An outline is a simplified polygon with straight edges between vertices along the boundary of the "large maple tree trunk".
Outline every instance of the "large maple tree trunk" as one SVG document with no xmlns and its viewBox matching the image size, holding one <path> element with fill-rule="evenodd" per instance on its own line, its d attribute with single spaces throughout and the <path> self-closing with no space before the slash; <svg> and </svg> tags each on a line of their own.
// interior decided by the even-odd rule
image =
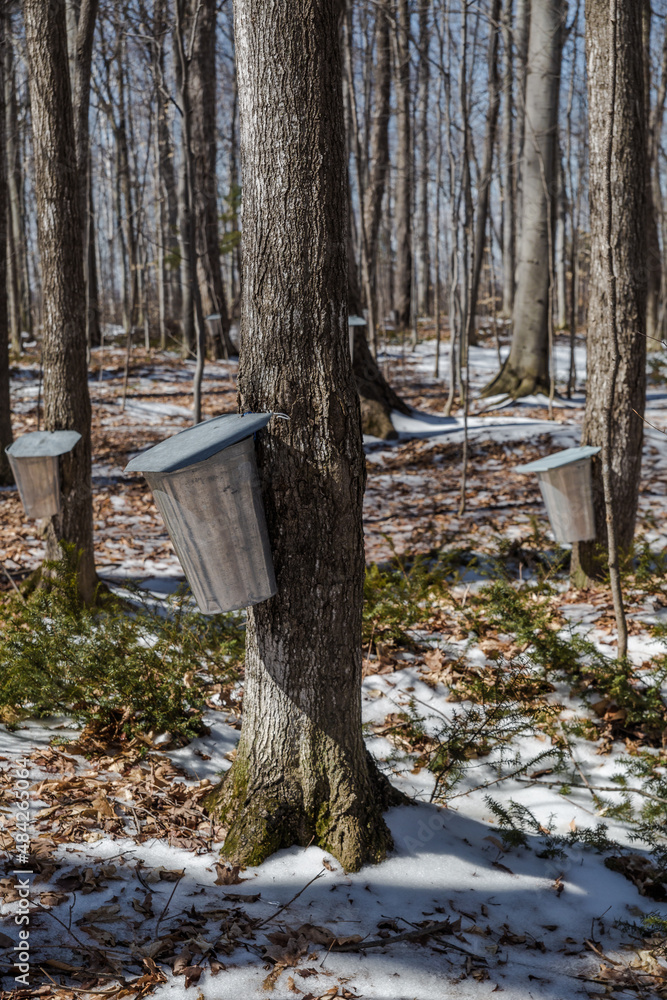
<svg viewBox="0 0 667 1000">
<path fill-rule="evenodd" d="M 611 174 L 613 197 L 610 241 L 616 289 L 616 338 L 620 361 L 615 383 L 610 464 L 616 534 L 620 551 L 629 550 L 633 542 L 640 477 L 646 383 L 646 282 L 640 279 L 645 273 L 647 253 L 646 202 L 647 182 L 646 128 L 642 33 L 642 7 L 633 0 L 617 0 L 616 52 L 617 58 Z M 609 288 L 606 276 L 608 247 L 605 231 L 606 220 L 604 191 L 610 98 L 608 80 L 612 39 L 609 0 L 586 0 L 586 51 L 588 71 L 590 162 L 591 288 L 588 310 L 586 409 L 581 443 L 602 446 L 605 432 L 605 409 L 614 362 L 614 344 L 609 332 Z M 594 462 L 593 484 L 597 539 L 573 545 L 572 580 L 579 586 L 601 576 L 605 568 L 606 518 L 600 462 Z"/>
<path fill-rule="evenodd" d="M 548 323 L 551 238 L 549 228 L 553 220 L 553 199 L 558 131 L 559 82 L 564 21 L 567 5 L 565 0 L 533 0 L 531 7 L 525 106 L 525 131 L 522 162 L 521 231 L 518 256 L 518 277 L 513 310 L 513 332 L 510 352 L 500 372 L 482 392 L 486 396 L 505 393 L 515 398 L 550 389 Z"/>
<path fill-rule="evenodd" d="M 44 415 L 46 430 L 74 429 L 83 436 L 72 452 L 61 459 L 62 513 L 51 518 L 47 530 L 47 558 L 58 558 L 60 540 L 72 543 L 81 554 L 79 564 L 79 587 L 82 598 L 88 602 L 93 599 L 95 580 L 91 483 L 91 413 L 86 364 L 86 302 L 83 269 L 83 224 L 68 63 L 65 0 L 23 0 L 32 120 L 39 249 L 42 274 L 43 318 Z"/>
<path fill-rule="evenodd" d="M 12 442 L 12 432 L 10 402 L 9 361 L 9 333 L 7 291 L 7 180 L 5 130 L 5 89 L 4 85 L 5 49 L 7 42 L 6 12 L 3 7 L 0 11 L 0 484 L 5 485 L 12 482 L 12 476 L 5 450 Z"/>
<path fill-rule="evenodd" d="M 361 729 L 361 625 L 364 560 L 362 517 L 364 467 L 358 398 L 349 357 L 347 321 L 347 193 L 339 34 L 340 0 L 237 0 L 235 11 L 242 159 L 244 280 L 239 385 L 241 410 L 285 412 L 290 422 L 274 419 L 257 441 L 258 460 L 278 585 L 276 597 L 249 610 L 243 724 L 236 760 L 210 805 L 228 826 L 223 853 L 238 863 L 258 863 L 278 848 L 313 842 L 332 852 L 349 870 L 383 858 L 392 840 L 381 813 L 391 791 L 367 755 Z"/>
</svg>

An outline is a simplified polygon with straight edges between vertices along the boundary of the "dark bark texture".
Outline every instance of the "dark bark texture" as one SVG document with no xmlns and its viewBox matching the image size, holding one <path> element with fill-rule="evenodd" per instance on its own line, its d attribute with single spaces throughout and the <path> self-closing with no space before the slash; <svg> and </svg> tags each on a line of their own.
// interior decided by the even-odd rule
<svg viewBox="0 0 667 1000">
<path fill-rule="evenodd" d="M 44 419 L 46 430 L 72 429 L 83 436 L 72 452 L 61 460 L 62 512 L 51 519 L 47 529 L 47 558 L 58 557 L 60 539 L 72 543 L 81 554 L 79 565 L 79 585 L 82 598 L 88 602 L 93 599 L 95 580 L 91 483 L 91 414 L 86 361 L 86 303 L 83 270 L 83 225 L 68 63 L 65 0 L 24 0 L 23 6 L 29 67 L 39 245 L 42 273 L 43 321 Z"/>
<path fill-rule="evenodd" d="M 614 498 L 616 530 L 620 552 L 628 551 L 633 543 L 640 475 L 645 398 L 647 261 L 646 197 L 647 149 L 642 33 L 642 7 L 633 0 L 619 0 L 617 7 L 617 73 L 614 106 L 611 243 L 616 284 L 617 334 L 620 363 L 614 391 L 611 461 L 612 492 Z M 586 49 L 588 73 L 590 160 L 591 283 L 588 313 L 587 399 L 582 439 L 583 444 L 602 445 L 608 384 L 613 367 L 613 346 L 609 331 L 609 294 L 605 263 L 608 250 L 604 235 L 605 138 L 609 120 L 610 101 L 608 84 L 611 40 L 608 0 L 586 0 Z M 599 577 L 605 569 L 606 519 L 599 461 L 594 463 L 593 481 L 597 539 L 573 545 L 572 578 L 578 586 Z"/>
<path fill-rule="evenodd" d="M 243 725 L 237 757 L 211 805 L 229 826 L 223 853 L 237 862 L 258 863 L 272 851 L 294 844 L 317 843 L 334 854 L 349 869 L 383 858 L 392 841 L 381 814 L 389 792 L 366 753 L 361 728 L 361 621 L 364 566 L 362 503 L 365 478 L 358 397 L 349 356 L 347 320 L 347 196 L 339 34 L 341 0 L 236 0 L 235 13 L 241 131 L 244 275 L 239 398 L 241 410 L 285 412 L 290 422 L 274 419 L 258 438 L 257 453 L 278 585 L 277 596 L 249 611 Z"/>
</svg>

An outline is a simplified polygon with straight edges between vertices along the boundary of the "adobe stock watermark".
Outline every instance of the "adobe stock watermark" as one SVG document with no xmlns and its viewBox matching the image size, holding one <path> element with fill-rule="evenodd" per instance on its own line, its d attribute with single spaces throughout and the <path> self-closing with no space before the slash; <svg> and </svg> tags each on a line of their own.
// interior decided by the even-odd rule
<svg viewBox="0 0 667 1000">
<path fill-rule="evenodd" d="M 13 967 L 15 971 L 15 981 L 26 987 L 30 985 L 30 911 L 31 877 L 34 873 L 29 867 L 30 839 L 30 806 L 29 791 L 30 783 L 29 760 L 24 758 L 16 761 L 13 766 L 13 780 L 15 831 L 15 868 L 12 872 L 15 887 L 18 897 L 13 921 L 18 928 L 18 941 L 13 948 Z"/>
<path fill-rule="evenodd" d="M 420 819 L 416 826 L 412 831 L 416 836 L 409 835 L 402 838 L 404 846 L 410 853 L 418 853 L 424 845 L 430 842 L 437 833 L 442 832 L 445 828 L 445 824 L 440 813 L 436 813 L 429 818 L 428 823 Z"/>
</svg>

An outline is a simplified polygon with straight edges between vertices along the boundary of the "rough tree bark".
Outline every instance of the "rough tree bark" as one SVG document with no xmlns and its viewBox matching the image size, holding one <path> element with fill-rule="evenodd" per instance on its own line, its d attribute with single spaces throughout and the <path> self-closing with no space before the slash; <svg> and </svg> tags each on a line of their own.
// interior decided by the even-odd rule
<svg viewBox="0 0 667 1000">
<path fill-rule="evenodd" d="M 412 147 L 410 93 L 410 54 L 409 49 L 410 27 L 410 14 L 408 0 L 396 0 L 395 13 L 395 82 L 396 104 L 396 154 L 395 211 L 394 215 L 396 246 L 396 262 L 394 282 L 394 306 L 399 327 L 405 328 L 409 325 L 411 317 L 412 280 Z"/>
<path fill-rule="evenodd" d="M 647 146 L 642 34 L 642 7 L 633 0 L 617 0 L 616 75 L 612 168 L 613 211 L 610 241 L 616 288 L 617 345 L 620 358 L 614 390 L 611 461 L 611 483 L 615 506 L 615 525 L 620 553 L 629 551 L 633 542 L 640 475 L 646 383 L 646 280 Z M 608 79 L 611 47 L 610 0 L 586 0 L 586 55 L 588 71 L 590 162 L 591 282 L 588 312 L 587 394 L 582 443 L 602 446 L 605 432 L 605 403 L 614 362 L 613 344 L 609 334 L 609 289 L 606 277 L 607 244 L 605 237 L 604 185 L 609 104 Z M 606 518 L 600 461 L 593 462 L 593 485 L 597 535 L 596 540 L 573 545 L 571 578 L 578 587 L 600 578 L 606 566 Z"/>
<path fill-rule="evenodd" d="M 563 30 L 567 5 L 566 0 L 532 0 L 531 9 L 525 107 L 525 133 L 522 164 L 521 232 L 518 257 L 518 279 L 514 302 L 512 343 L 509 354 L 500 372 L 484 389 L 482 395 L 507 394 L 515 398 L 539 391 L 550 392 L 548 321 L 551 240 L 548 226 L 552 223 L 558 134 L 558 99 Z"/>
<path fill-rule="evenodd" d="M 43 320 L 44 420 L 46 430 L 71 429 L 83 435 L 73 451 L 62 459 L 62 512 L 47 523 L 47 558 L 58 557 L 60 539 L 73 544 L 80 553 L 78 575 L 80 595 L 87 603 L 93 599 L 95 582 L 91 481 L 91 415 L 86 362 L 86 304 L 83 270 L 83 228 L 68 61 L 64 0 L 23 0 L 32 119 L 36 196 L 38 213 L 38 237 L 42 274 Z"/>
<path fill-rule="evenodd" d="M 339 34 L 341 0 L 236 0 L 235 13 L 241 128 L 244 280 L 239 388 L 241 409 L 284 411 L 291 421 L 273 421 L 258 439 L 258 459 L 278 584 L 276 597 L 249 610 L 243 724 L 236 760 L 209 804 L 229 827 L 223 853 L 237 863 L 257 863 L 280 847 L 313 842 L 332 852 L 348 870 L 384 858 L 392 839 L 381 814 L 391 792 L 367 754 L 362 736 L 360 707 L 362 590 L 364 571 L 362 516 L 364 468 L 358 399 L 349 358 L 347 329 L 346 172 Z"/>
<path fill-rule="evenodd" d="M 7 287 L 7 168 L 5 133 L 5 88 L 4 83 L 5 51 L 7 43 L 7 5 L 5 0 L 0 0 L 0 485 L 6 485 L 12 482 L 12 476 L 5 450 L 12 442 L 9 369 L 9 341 Z"/>
<path fill-rule="evenodd" d="M 221 272 L 216 173 L 216 0 L 189 0 L 190 11 L 186 23 L 194 29 L 188 85 L 191 120 L 191 146 L 193 161 L 193 187 L 196 239 L 197 273 L 204 316 L 220 314 L 220 343 L 216 345 L 216 353 L 226 357 L 238 353 L 229 335 L 230 320 Z"/>
</svg>

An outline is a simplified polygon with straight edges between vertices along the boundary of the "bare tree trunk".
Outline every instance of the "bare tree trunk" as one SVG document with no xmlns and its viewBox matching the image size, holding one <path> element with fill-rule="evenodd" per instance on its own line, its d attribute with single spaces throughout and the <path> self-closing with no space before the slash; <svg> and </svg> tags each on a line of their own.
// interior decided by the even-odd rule
<svg viewBox="0 0 667 1000">
<path fill-rule="evenodd" d="M 87 315 L 87 338 L 89 346 L 100 344 L 99 305 L 97 298 L 97 280 L 94 241 L 94 216 L 89 147 L 89 104 L 93 43 L 99 0 L 66 0 L 69 59 L 74 121 L 77 169 L 80 180 L 79 193 L 81 204 L 81 214 L 84 221 L 84 278 L 86 285 Z"/>
<path fill-rule="evenodd" d="M 514 305 L 512 342 L 509 354 L 499 374 L 483 390 L 484 396 L 505 393 L 516 399 L 539 390 L 550 393 L 549 322 L 551 255 L 550 221 L 553 215 L 552 208 L 558 134 L 558 99 L 563 30 L 567 4 L 564 0 L 533 0 L 531 10 L 525 118 L 525 135 L 522 166 L 523 188 L 521 206 L 522 218 L 517 286 Z"/>
<path fill-rule="evenodd" d="M 410 17 L 408 0 L 396 0 L 395 58 L 396 128 L 396 179 L 395 210 L 396 262 L 394 290 L 394 306 L 399 327 L 406 328 L 410 324 L 412 293 L 412 154 L 410 100 L 410 55 L 409 51 Z"/>
<path fill-rule="evenodd" d="M 216 354 L 226 357 L 238 353 L 229 335 L 230 323 L 220 264 L 220 243 L 216 178 L 216 0 L 189 0 L 189 21 L 194 32 L 188 82 L 191 119 L 191 142 L 193 162 L 193 186 L 196 239 L 197 273 L 204 316 L 217 313 L 220 317 L 220 342 L 217 346 Z"/>
<path fill-rule="evenodd" d="M 485 245 L 490 192 L 500 99 L 500 81 L 498 71 L 497 58 L 501 11 L 501 0 L 492 0 L 489 28 L 488 71 L 488 83 L 489 101 L 487 112 L 482 164 L 479 177 L 473 255 L 468 322 L 469 338 L 474 334 L 479 289 Z"/>
<path fill-rule="evenodd" d="M 352 144 L 354 154 L 355 174 L 359 205 L 359 217 L 361 270 L 367 310 L 367 324 L 369 339 L 373 354 L 377 356 L 377 342 L 375 316 L 375 302 L 371 279 L 371 272 L 364 206 L 365 202 L 365 194 L 363 178 L 365 173 L 362 152 L 360 125 L 358 118 L 353 66 L 353 30 L 352 9 L 348 6 L 345 24 L 345 48 L 344 61 L 345 65 L 344 90 L 349 108 L 347 135 L 347 142 Z"/>
<path fill-rule="evenodd" d="M 435 250 L 434 313 L 436 344 L 435 350 L 434 377 L 439 379 L 440 373 L 441 321 L 442 298 L 441 253 L 441 231 L 442 173 L 443 147 L 443 110 L 442 106 L 444 74 L 440 72 L 438 82 L 437 113 L 437 144 L 435 190 Z M 441 66 L 444 62 L 444 50 L 442 34 L 439 33 L 438 41 L 439 45 Z"/>
<path fill-rule="evenodd" d="M 556 302 L 556 328 L 560 330 L 566 329 L 568 324 L 567 311 L 567 281 L 566 277 L 567 263 L 566 241 L 567 237 L 567 199 L 565 181 L 565 175 L 560 148 L 559 147 L 557 166 L 557 187 L 555 233 L 555 260 L 554 264 L 555 272 Z"/>
<path fill-rule="evenodd" d="M 431 0 L 420 0 L 419 11 L 419 55 L 418 78 L 418 106 L 417 110 L 418 126 L 419 166 L 416 197 L 417 207 L 417 310 L 415 315 L 429 316 L 431 312 L 432 296 L 429 236 L 429 192 L 428 188 L 429 174 L 429 102 L 430 68 L 429 50 L 431 33 L 430 28 L 430 14 Z"/>
<path fill-rule="evenodd" d="M 87 380 L 85 294 L 83 274 L 83 227 L 68 60 L 64 0 L 23 0 L 23 6 L 29 67 L 39 242 L 42 273 L 45 429 L 72 429 L 83 435 L 73 451 L 62 459 L 62 512 L 51 518 L 47 531 L 47 558 L 58 557 L 60 540 L 73 544 L 80 555 L 78 573 L 80 594 L 87 603 L 93 600 L 95 581 L 91 484 L 91 414 Z"/>
<path fill-rule="evenodd" d="M 522 222 L 523 168 L 526 122 L 526 90 L 528 71 L 528 57 L 531 9 L 532 0 L 516 0 L 515 32 L 516 64 L 516 135 L 517 139 L 516 158 L 516 236 L 517 242 L 521 235 L 520 229 Z M 544 0 L 535 0 L 540 5 Z"/>
<path fill-rule="evenodd" d="M 516 176 L 514 154 L 513 90 L 514 86 L 512 38 L 512 0 L 504 0 L 502 19 L 502 33 L 504 53 L 503 88 L 503 108 L 501 144 L 501 173 L 503 192 L 502 233 L 503 290 L 502 309 L 502 317 L 511 318 L 514 302 L 515 274 L 516 198 Z"/>
<path fill-rule="evenodd" d="M 85 244 L 86 264 L 85 271 L 86 293 L 87 343 L 92 346 L 98 346 L 101 342 L 100 309 L 98 271 L 98 264 L 95 205 L 92 178 L 92 164 L 90 156 L 87 171 L 87 210 L 85 220 Z"/>
<path fill-rule="evenodd" d="M 632 0 L 617 0 L 615 33 L 610 23 L 610 0 L 586 0 L 586 58 L 588 70 L 590 161 L 591 289 L 588 311 L 588 344 L 586 409 L 581 443 L 605 447 L 609 385 L 613 394 L 612 438 L 609 459 L 610 485 L 613 498 L 615 535 L 621 554 L 632 550 L 640 476 L 646 384 L 646 282 L 641 280 L 646 268 L 647 239 L 646 234 L 647 150 L 642 33 L 642 8 Z M 593 483 L 597 536 L 593 542 L 574 543 L 572 557 L 572 580 L 580 587 L 601 576 L 607 561 L 599 555 L 607 543 L 607 519 L 600 461 L 594 463 Z M 607 137 L 613 95 L 613 127 L 610 184 L 613 192 L 611 230 L 607 216 L 606 175 L 609 154 Z M 616 56 L 616 93 L 610 96 L 608 80 L 614 33 Z M 612 255 L 613 283 L 608 282 L 608 255 Z M 614 329 L 610 333 L 610 319 L 615 315 Z"/>
<path fill-rule="evenodd" d="M 5 53 L 7 46 L 7 11 L 4 3 L 0 8 L 0 486 L 12 483 L 12 476 L 5 450 L 12 442 L 12 431 L 10 397 L 7 283 L 7 205 L 7 165 L 5 103 L 6 87 L 5 73 L 6 63 Z"/>
<path fill-rule="evenodd" d="M 165 208 L 159 166 L 159 144 L 156 127 L 155 134 L 155 159 L 154 180 L 156 227 L 157 257 L 156 265 L 158 300 L 158 326 L 160 350 L 164 351 L 166 347 L 167 330 L 166 325 L 167 306 L 166 297 L 167 281 L 165 248 L 166 242 Z"/>
<path fill-rule="evenodd" d="M 6 258 L 9 326 L 12 349 L 16 354 L 20 354 L 22 350 L 21 334 L 23 326 L 23 317 L 22 271 L 21 264 L 23 235 L 21 221 L 21 164 L 15 76 L 12 47 L 5 39 L 3 59 L 4 81 L 3 89 L 4 97 L 6 168 L 5 181 L 7 185 L 8 203 L 8 216 L 6 226 Z"/>
<path fill-rule="evenodd" d="M 644 0 L 645 90 L 647 97 L 647 112 L 649 124 L 648 141 L 647 238 L 647 315 L 646 333 L 655 350 L 655 342 L 661 341 L 660 322 L 660 307 L 662 280 L 662 259 L 658 221 L 663 199 L 660 184 L 660 165 L 659 160 L 667 83 L 667 26 L 663 37 L 662 60 L 660 77 L 657 83 L 655 106 L 650 109 L 651 79 L 650 41 L 651 27 L 651 9 L 650 0 Z"/>
<path fill-rule="evenodd" d="M 182 140 L 180 160 L 178 170 L 177 194 L 178 206 L 178 234 L 182 341 L 181 352 L 184 358 L 193 356 L 196 352 L 196 340 L 194 310 L 194 283 L 196 279 L 196 270 L 191 273 L 191 263 L 190 236 L 194 237 L 194 231 L 190 234 L 190 219 L 191 209 L 189 204 L 185 140 Z M 179 82 L 179 90 L 182 94 L 182 86 Z"/>
<path fill-rule="evenodd" d="M 379 234 L 389 166 L 389 132 L 391 81 L 391 62 L 390 31 L 391 21 L 390 0 L 380 0 L 376 8 L 375 37 L 375 65 L 373 77 L 375 89 L 375 100 L 371 127 L 369 177 L 365 192 L 365 202 L 364 206 L 366 235 L 373 293 L 377 295 L 378 274 L 377 270 Z"/>
<path fill-rule="evenodd" d="M 235 11 L 242 145 L 244 269 L 241 363 L 239 377 L 241 410 L 288 412 L 291 421 L 273 423 L 258 439 L 258 459 L 278 584 L 276 597 L 249 610 L 243 724 L 236 758 L 211 806 L 229 828 L 222 853 L 238 863 L 256 863 L 283 846 L 314 843 L 333 853 L 349 871 L 384 857 L 392 841 L 382 816 L 388 792 L 364 746 L 361 724 L 361 630 L 364 569 L 362 518 L 364 467 L 358 399 L 348 353 L 345 238 L 347 203 L 338 0 L 236 0 Z"/>
<path fill-rule="evenodd" d="M 164 80 L 164 40 L 167 30 L 166 0 L 155 0 L 153 11 L 153 70 L 156 80 L 155 112 L 156 120 L 157 164 L 160 182 L 160 196 L 164 221 L 163 227 L 165 266 L 165 315 L 171 320 L 181 316 L 181 292 L 180 271 L 178 265 L 179 256 L 178 225 L 178 200 L 174 168 L 173 145 L 169 122 L 167 89 Z"/>
<path fill-rule="evenodd" d="M 182 159 L 182 174 L 180 186 L 181 235 L 184 251 L 184 272 L 189 293 L 184 295 L 184 303 L 191 300 L 191 315 L 186 322 L 191 323 L 195 341 L 196 365 L 193 380 L 193 423 L 201 422 L 201 390 L 205 361 L 206 334 L 199 283 L 197 279 L 196 219 L 194 200 L 195 164 L 192 142 L 192 116 L 190 102 L 190 77 L 194 46 L 194 35 L 197 26 L 194 21 L 188 26 L 190 35 L 186 35 L 186 13 L 188 0 L 176 0 L 175 46 L 181 117 Z M 184 326 L 187 318 L 184 314 Z"/>
</svg>

